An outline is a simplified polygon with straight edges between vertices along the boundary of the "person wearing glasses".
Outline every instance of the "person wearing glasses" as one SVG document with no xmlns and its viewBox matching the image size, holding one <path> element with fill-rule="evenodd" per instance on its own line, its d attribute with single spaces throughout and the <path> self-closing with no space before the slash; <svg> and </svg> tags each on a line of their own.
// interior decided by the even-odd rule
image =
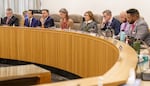
<svg viewBox="0 0 150 86">
<path fill-rule="evenodd" d="M 3 25 L 12 26 L 19 26 L 19 19 L 13 15 L 13 10 L 11 8 L 7 8 L 6 11 L 6 17 L 3 18 L 2 23 Z"/>
<path fill-rule="evenodd" d="M 103 20 L 101 25 L 103 26 L 101 27 L 103 31 L 104 29 L 104 31 L 109 27 L 111 27 L 114 31 L 114 35 L 118 35 L 120 32 L 120 25 L 121 25 L 120 21 L 112 17 L 112 12 L 110 10 L 107 10 L 103 11 Z"/>
<path fill-rule="evenodd" d="M 92 11 L 88 11 L 84 13 L 84 20 L 82 24 L 81 25 L 81 31 L 90 32 L 92 32 L 97 33 L 98 29 L 97 24 L 94 19 L 94 17 Z"/>
</svg>

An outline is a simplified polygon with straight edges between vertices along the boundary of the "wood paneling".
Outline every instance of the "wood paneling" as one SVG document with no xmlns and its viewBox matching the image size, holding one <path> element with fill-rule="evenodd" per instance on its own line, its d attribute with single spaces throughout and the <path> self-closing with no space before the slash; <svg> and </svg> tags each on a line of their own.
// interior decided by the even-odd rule
<svg viewBox="0 0 150 86">
<path fill-rule="evenodd" d="M 3 58 L 18 60 L 32 62 L 46 65 L 58 68 L 78 75 L 85 78 L 86 79 L 82 79 L 65 82 L 58 83 L 54 84 L 50 84 L 50 86 L 64 86 L 68 85 L 69 86 L 69 83 L 77 83 L 83 86 L 94 85 L 94 86 L 98 84 L 98 77 L 93 77 L 94 76 L 100 76 L 104 78 L 103 82 L 105 86 L 115 86 L 124 83 L 127 79 L 129 75 L 129 70 L 136 67 L 137 59 L 137 55 L 135 51 L 130 47 L 127 45 L 123 43 L 118 41 L 119 42 L 115 45 L 113 44 L 114 40 L 112 39 L 103 39 L 103 37 L 96 37 L 85 34 L 70 32 L 53 30 L 51 29 L 45 29 L 41 28 L 37 29 L 30 28 L 12 27 L 0 27 L 0 57 Z M 121 46 L 122 46 L 122 50 L 117 49 Z M 120 61 L 117 57 L 121 57 Z M 94 78 L 86 78 L 87 77 L 92 77 Z M 46 86 L 48 85 L 44 85 L 42 86 Z"/>
<path fill-rule="evenodd" d="M 51 66 L 65 70 L 78 75 L 82 77 L 88 77 L 92 76 L 103 75 L 109 69 L 114 65 L 118 58 L 119 53 L 117 48 L 112 44 L 108 42 L 103 39 L 98 38 L 83 34 L 81 34 L 70 32 L 51 30 L 43 29 L 39 29 L 15 27 L 0 27 L 0 57 L 3 58 L 13 59 L 18 60 L 32 62 L 43 64 L 50 66 Z"/>
</svg>

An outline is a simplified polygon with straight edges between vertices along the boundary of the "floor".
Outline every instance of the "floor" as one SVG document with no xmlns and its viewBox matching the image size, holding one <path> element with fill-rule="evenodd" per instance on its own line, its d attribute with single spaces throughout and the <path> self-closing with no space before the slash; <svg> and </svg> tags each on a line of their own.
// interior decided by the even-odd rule
<svg viewBox="0 0 150 86">
<path fill-rule="evenodd" d="M 51 77 L 52 77 L 51 81 L 52 79 L 52 82 L 56 82 L 70 80 L 68 79 L 67 78 L 54 73 L 53 72 Z M 0 67 L 5 67 L 10 66 L 12 65 L 4 64 L 0 64 Z"/>
<path fill-rule="evenodd" d="M 54 73 L 52 73 L 52 82 L 56 82 L 70 80 L 67 78 Z M 150 86 L 150 81 L 142 81 L 141 79 L 137 79 L 136 81 L 138 84 L 138 85 L 137 84 L 135 85 L 134 86 Z M 0 64 L 0 67 L 5 67 L 10 66 L 12 65 L 4 64 Z M 139 85 L 140 82 L 142 84 L 140 85 Z M 127 85 L 122 85 L 125 86 L 129 86 Z"/>
<path fill-rule="evenodd" d="M 53 73 L 52 74 L 52 82 L 56 82 L 70 80 L 66 78 L 57 74 Z"/>
<path fill-rule="evenodd" d="M 68 78 L 61 76 L 52 72 L 52 80 L 51 78 L 52 82 L 56 82 L 70 80 Z M 150 81 L 143 81 L 140 79 L 138 79 L 136 80 L 138 84 L 135 85 L 134 86 L 150 86 Z M 146 54 L 150 55 L 150 47 L 149 49 L 145 49 L 141 50 L 141 54 Z M 0 62 L 0 67 L 5 67 L 10 66 L 12 65 L 5 64 L 1 64 Z M 140 82 L 142 84 L 140 85 L 139 84 Z M 138 70 L 137 69 L 137 71 L 138 71 Z M 123 84 L 123 86 L 124 86 L 124 85 Z M 125 86 L 126 86 L 126 85 L 125 84 Z"/>
</svg>

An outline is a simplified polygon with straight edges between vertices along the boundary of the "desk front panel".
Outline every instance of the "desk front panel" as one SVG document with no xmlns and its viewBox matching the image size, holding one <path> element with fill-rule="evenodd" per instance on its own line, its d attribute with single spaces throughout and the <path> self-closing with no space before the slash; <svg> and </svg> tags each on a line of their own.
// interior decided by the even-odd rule
<svg viewBox="0 0 150 86">
<path fill-rule="evenodd" d="M 30 62 L 42 64 L 49 66 L 55 67 L 69 72 L 73 73 L 82 77 L 86 77 L 102 75 L 106 72 L 114 65 L 118 58 L 119 54 L 118 50 L 114 45 L 107 41 L 103 39 L 84 34 L 62 31 L 43 29 L 39 29 L 15 27 L 0 27 L 0 57 L 3 58 Z"/>
</svg>

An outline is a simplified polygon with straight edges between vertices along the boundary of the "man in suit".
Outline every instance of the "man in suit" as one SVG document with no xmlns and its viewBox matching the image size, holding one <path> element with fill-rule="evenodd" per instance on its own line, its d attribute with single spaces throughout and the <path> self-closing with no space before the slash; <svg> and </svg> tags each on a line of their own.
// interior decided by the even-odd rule
<svg viewBox="0 0 150 86">
<path fill-rule="evenodd" d="M 103 17 L 102 26 L 102 30 L 106 30 L 108 27 L 112 27 L 110 28 L 114 29 L 114 34 L 117 35 L 118 35 L 120 31 L 120 27 L 121 23 L 119 22 L 120 21 L 112 17 L 112 14 L 110 10 L 106 10 L 104 11 L 103 12 Z"/>
<path fill-rule="evenodd" d="M 119 16 L 120 18 L 121 23 L 120 30 L 120 31 L 124 31 L 126 35 L 127 33 L 128 35 L 128 31 L 130 27 L 130 25 L 127 20 L 127 15 L 126 11 L 122 11 L 124 12 L 121 12 Z"/>
<path fill-rule="evenodd" d="M 127 19 L 130 24 L 131 24 L 131 26 L 129 30 L 128 36 L 135 37 L 133 38 L 143 40 L 146 44 L 150 46 L 150 35 L 149 28 L 147 24 L 144 20 L 145 19 L 140 18 L 140 15 L 138 10 L 136 9 L 130 9 L 126 11 L 127 13 Z"/>
<path fill-rule="evenodd" d="M 6 17 L 4 17 L 3 21 L 2 19 L 2 24 L 10 26 L 16 25 L 14 26 L 19 26 L 19 22 L 18 17 L 17 19 L 14 15 L 13 17 L 13 12 L 11 8 L 7 8 L 6 13 Z"/>
<path fill-rule="evenodd" d="M 40 18 L 39 25 L 40 26 L 43 28 L 47 28 L 52 27 L 55 25 L 54 22 L 54 21 L 49 15 L 49 10 L 45 9 L 43 9 L 42 12 L 42 17 Z"/>
<path fill-rule="evenodd" d="M 29 17 L 25 18 L 24 26 L 29 27 L 34 27 L 38 26 L 38 22 L 36 18 L 33 17 L 33 11 L 32 10 L 28 10 L 28 16 Z"/>
</svg>

